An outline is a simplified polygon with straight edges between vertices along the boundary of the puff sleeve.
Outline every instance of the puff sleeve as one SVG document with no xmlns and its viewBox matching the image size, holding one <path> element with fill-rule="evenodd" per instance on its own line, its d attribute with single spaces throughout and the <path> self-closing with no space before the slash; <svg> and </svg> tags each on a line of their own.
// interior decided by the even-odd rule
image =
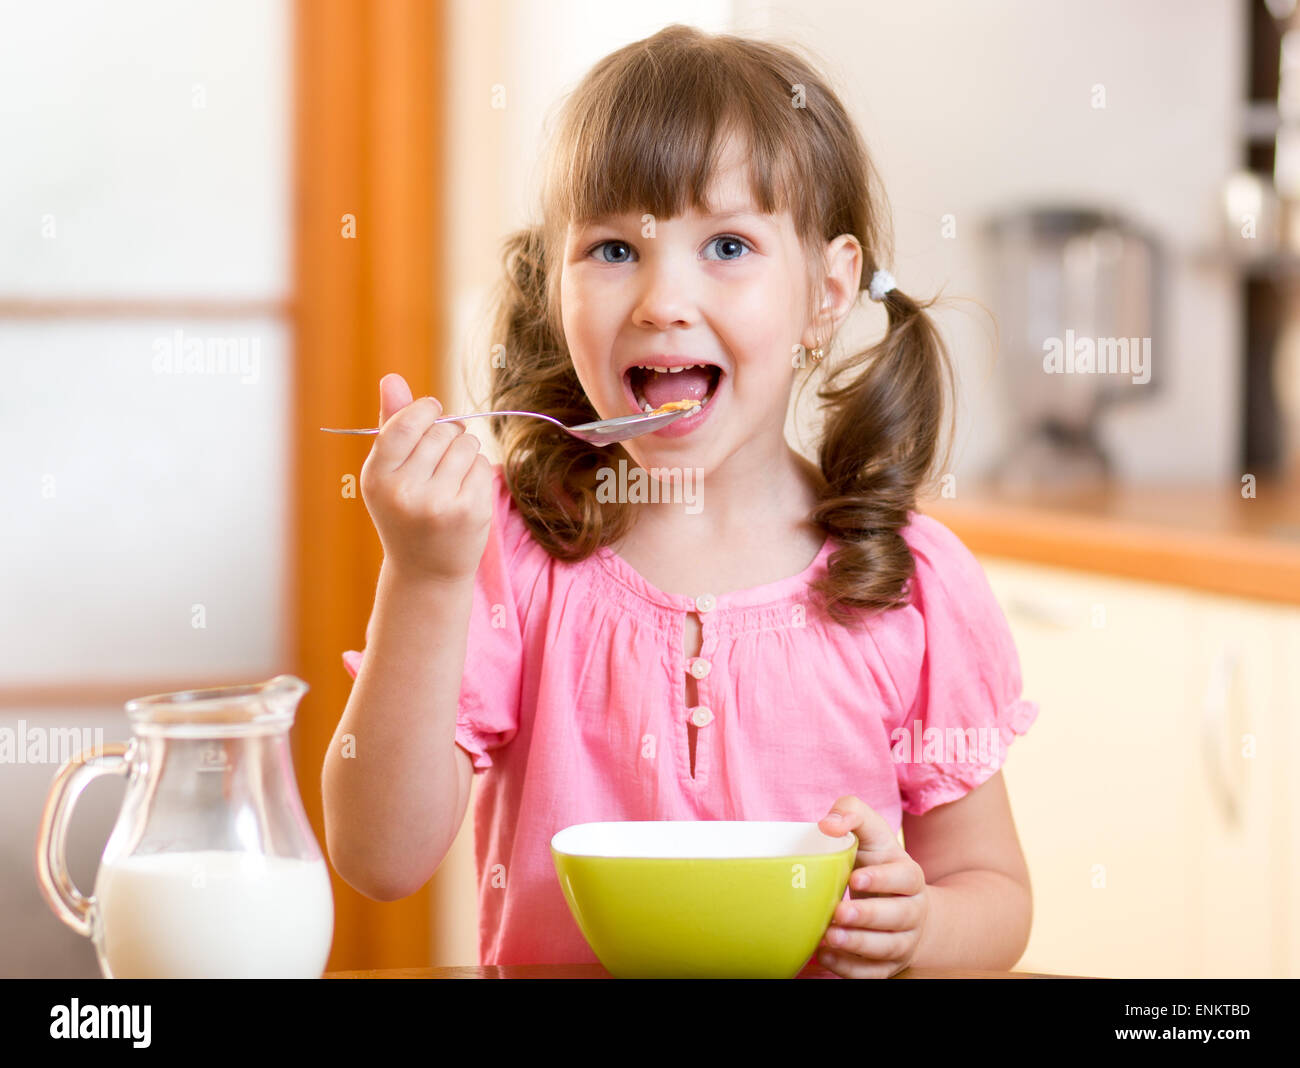
<svg viewBox="0 0 1300 1068">
<path fill-rule="evenodd" d="M 916 815 L 958 799 L 993 776 L 1005 762 L 1009 744 L 1036 720 L 1038 704 L 1023 698 L 1019 659 L 1007 620 L 978 561 L 955 534 L 937 520 L 915 512 L 909 525 L 901 531 L 911 550 L 915 564 L 909 609 L 919 613 L 924 646 L 918 669 L 899 688 L 906 714 L 890 739 L 903 811 Z"/>
<path fill-rule="evenodd" d="M 518 731 L 523 656 L 522 626 L 512 578 L 512 567 L 522 552 L 527 529 L 513 504 L 499 464 L 493 466 L 494 505 L 490 531 L 475 577 L 464 668 L 457 713 L 455 741 L 472 756 L 475 773 L 492 766 L 490 751 L 508 743 Z M 355 680 L 363 661 L 363 652 L 348 650 L 342 654 L 345 668 Z M 367 645 L 371 631 L 367 624 Z"/>
</svg>

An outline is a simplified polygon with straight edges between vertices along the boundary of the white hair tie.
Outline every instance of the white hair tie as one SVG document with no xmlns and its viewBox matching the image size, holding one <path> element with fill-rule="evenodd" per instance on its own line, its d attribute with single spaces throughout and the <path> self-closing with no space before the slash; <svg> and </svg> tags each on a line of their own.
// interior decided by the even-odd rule
<svg viewBox="0 0 1300 1068">
<path fill-rule="evenodd" d="M 874 301 L 882 301 L 889 292 L 896 288 L 896 281 L 890 272 L 884 269 L 879 269 L 873 275 L 869 287 L 870 298 Z"/>
</svg>

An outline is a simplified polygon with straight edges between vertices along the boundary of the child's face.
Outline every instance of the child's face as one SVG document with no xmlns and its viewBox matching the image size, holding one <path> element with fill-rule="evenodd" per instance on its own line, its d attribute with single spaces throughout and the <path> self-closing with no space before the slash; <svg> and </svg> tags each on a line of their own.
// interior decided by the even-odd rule
<svg viewBox="0 0 1300 1068">
<path fill-rule="evenodd" d="M 717 365 L 723 372 L 704 411 L 678 419 L 669 430 L 691 421 L 697 425 L 688 432 L 666 437 L 663 431 L 631 440 L 623 445 L 640 465 L 689 450 L 692 462 L 711 467 L 756 434 L 782 436 L 791 387 L 797 370 L 791 354 L 807 332 L 805 258 L 789 214 L 763 215 L 752 204 L 744 160 L 733 151 L 724 161 L 707 199 L 719 214 L 711 217 L 694 211 L 670 220 L 654 219 L 651 232 L 638 212 L 567 230 L 560 283 L 562 324 L 577 376 L 601 419 L 635 413 L 623 374 L 631 364 L 664 364 L 664 356 Z"/>
</svg>

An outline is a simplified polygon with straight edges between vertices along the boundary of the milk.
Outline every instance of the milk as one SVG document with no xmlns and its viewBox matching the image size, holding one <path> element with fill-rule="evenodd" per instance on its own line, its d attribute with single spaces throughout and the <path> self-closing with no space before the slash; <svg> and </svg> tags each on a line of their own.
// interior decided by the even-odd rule
<svg viewBox="0 0 1300 1068">
<path fill-rule="evenodd" d="M 101 964 L 109 978 L 320 978 L 332 942 L 333 906 L 329 877 L 323 860 L 311 861 L 235 851 L 196 851 L 133 856 L 100 866 L 94 889 L 99 915 L 95 933 Z"/>
</svg>

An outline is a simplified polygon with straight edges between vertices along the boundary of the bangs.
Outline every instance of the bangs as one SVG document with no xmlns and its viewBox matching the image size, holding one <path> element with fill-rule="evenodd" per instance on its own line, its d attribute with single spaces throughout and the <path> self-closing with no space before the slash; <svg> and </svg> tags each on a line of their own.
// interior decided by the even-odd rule
<svg viewBox="0 0 1300 1068">
<path fill-rule="evenodd" d="M 667 220 L 691 210 L 712 214 L 719 208 L 706 199 L 728 144 L 735 146 L 748 167 L 750 195 L 757 210 L 768 214 L 791 211 L 808 200 L 797 196 L 795 159 L 810 150 L 788 87 L 767 68 L 732 50 L 716 56 L 706 48 L 693 48 L 676 55 L 669 69 L 648 49 L 610 57 L 595 71 L 582 100 L 575 100 L 560 143 L 568 149 L 560 152 L 551 175 L 550 217 L 582 225 L 608 216 L 649 213 Z M 801 232 L 809 220 L 795 220 Z"/>
</svg>

